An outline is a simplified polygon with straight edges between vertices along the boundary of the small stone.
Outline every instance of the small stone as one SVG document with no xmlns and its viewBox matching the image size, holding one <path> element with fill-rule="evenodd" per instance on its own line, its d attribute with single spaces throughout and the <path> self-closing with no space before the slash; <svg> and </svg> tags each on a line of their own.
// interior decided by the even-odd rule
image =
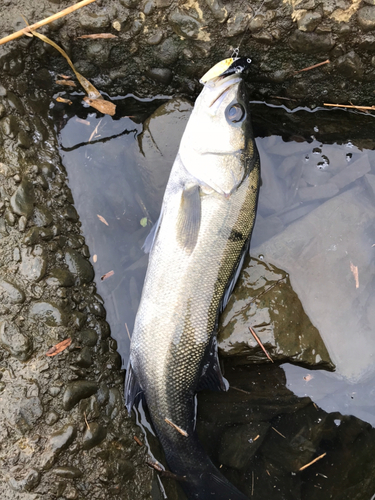
<svg viewBox="0 0 375 500">
<path fill-rule="evenodd" d="M 10 323 L 5 320 L 0 322 L 0 345 L 6 350 L 13 356 L 21 361 L 27 361 L 30 357 L 33 351 L 32 342 L 28 337 L 21 333 L 18 327 L 15 323 Z"/>
<path fill-rule="evenodd" d="M 257 32 L 264 28 L 266 25 L 266 20 L 263 14 L 257 14 L 249 23 L 249 30 L 252 32 Z"/>
<path fill-rule="evenodd" d="M 34 226 L 28 230 L 23 239 L 23 243 L 28 246 L 32 246 L 38 241 L 39 235 L 39 228 L 38 228 Z"/>
<path fill-rule="evenodd" d="M 98 387 L 95 382 L 82 380 L 78 380 L 69 383 L 64 393 L 63 398 L 63 404 L 64 410 L 69 411 L 80 401 L 89 397 L 97 391 Z"/>
<path fill-rule="evenodd" d="M 170 6 L 172 2 L 172 0 L 155 0 L 156 2 L 156 6 L 159 8 L 165 8 Z"/>
<path fill-rule="evenodd" d="M 16 285 L 7 280 L 0 278 L 0 292 L 3 292 L 3 297 L 7 302 L 12 304 L 23 303 L 25 299 L 25 293 Z"/>
<path fill-rule="evenodd" d="M 51 411 L 46 415 L 45 420 L 46 424 L 50 426 L 54 424 L 58 421 L 60 417 L 55 411 Z"/>
<path fill-rule="evenodd" d="M 92 266 L 90 262 L 83 257 L 80 253 L 72 249 L 68 249 L 65 254 L 65 261 L 70 271 L 75 277 L 76 284 L 78 285 L 86 283 L 90 283 L 94 277 L 94 271 Z"/>
<path fill-rule="evenodd" d="M 201 27 L 201 23 L 196 19 L 192 17 L 180 10 L 176 9 L 171 14 L 168 19 L 168 21 L 175 33 L 182 37 L 190 39 L 198 39 L 200 33 Z"/>
<path fill-rule="evenodd" d="M 31 319 L 35 321 L 42 321 L 45 325 L 53 327 L 58 326 L 65 326 L 67 320 L 65 315 L 61 308 L 54 304 L 50 302 L 34 302 L 31 306 L 29 311 Z"/>
<path fill-rule="evenodd" d="M 73 205 L 66 205 L 63 210 L 63 217 L 70 221 L 75 222 L 77 222 L 79 219 L 78 213 Z"/>
<path fill-rule="evenodd" d="M 2 130 L 4 134 L 12 139 L 13 139 L 17 136 L 19 129 L 19 125 L 17 120 L 15 116 L 11 115 L 6 117 L 2 119 L 0 123 Z"/>
<path fill-rule="evenodd" d="M 72 466 L 62 466 L 54 468 L 52 472 L 58 476 L 61 477 L 68 479 L 74 479 L 82 477 L 83 474 L 82 474 L 81 470 L 76 467 Z"/>
<path fill-rule="evenodd" d="M 36 206 L 34 212 L 33 217 L 33 221 L 36 226 L 41 227 L 46 227 L 52 224 L 53 222 L 53 217 L 49 209 L 45 207 L 41 206 Z"/>
<path fill-rule="evenodd" d="M 50 386 L 48 390 L 49 394 L 53 397 L 55 397 L 60 393 L 61 389 L 61 387 L 57 386 Z"/>
<path fill-rule="evenodd" d="M 96 331 L 91 329 L 87 329 L 81 331 L 77 333 L 77 339 L 82 345 L 90 347 L 94 347 L 97 343 L 98 339 L 98 335 Z"/>
<path fill-rule="evenodd" d="M 176 62 L 179 56 L 179 44 L 172 38 L 168 38 L 163 41 L 159 47 L 155 51 L 155 57 L 162 63 L 167 66 L 172 65 Z"/>
<path fill-rule="evenodd" d="M 167 85 L 171 82 L 173 75 L 171 70 L 167 68 L 151 68 L 146 72 L 146 76 L 150 78 L 156 82 L 161 83 L 165 85 Z"/>
<path fill-rule="evenodd" d="M 12 210 L 18 215 L 28 217 L 30 217 L 33 212 L 34 204 L 34 192 L 32 183 L 29 180 L 27 176 L 24 176 L 20 184 L 15 192 L 11 198 L 10 202 Z"/>
<path fill-rule="evenodd" d="M 219 23 L 223 23 L 228 17 L 228 12 L 226 8 L 222 5 L 221 0 L 205 0 L 206 3 L 210 9 L 214 17 Z"/>
<path fill-rule="evenodd" d="M 371 5 L 375 5 L 375 0 L 364 0 L 365 3 Z"/>
<path fill-rule="evenodd" d="M 30 431 L 42 415 L 43 413 L 43 407 L 40 398 L 36 396 L 24 398 L 20 401 L 15 418 L 15 423 L 19 431 L 23 434 L 25 434 Z"/>
<path fill-rule="evenodd" d="M 159 30 L 157 31 L 147 39 L 147 43 L 150 45 L 157 45 L 161 42 L 163 38 L 163 34 L 161 30 L 159 32 Z"/>
<path fill-rule="evenodd" d="M 375 7 L 371 6 L 367 6 L 369 7 L 364 7 L 358 10 L 358 12 L 357 17 L 359 25 L 366 31 L 373 30 L 375 27 Z"/>
<path fill-rule="evenodd" d="M 112 26 L 115 30 L 119 32 L 120 30 L 121 32 L 121 23 L 117 20 L 116 20 L 112 22 Z"/>
<path fill-rule="evenodd" d="M 289 40 L 289 44 L 292 49 L 296 52 L 309 53 L 313 54 L 316 53 L 325 53 L 329 51 L 334 47 L 335 43 L 330 33 L 324 34 L 318 34 L 311 32 L 303 32 L 297 29 L 291 36 Z"/>
<path fill-rule="evenodd" d="M 76 427 L 70 424 L 67 424 L 59 430 L 51 435 L 47 444 L 46 449 L 41 458 L 41 462 L 43 469 L 48 470 L 51 468 L 57 459 L 61 452 L 65 450 L 72 444 L 76 437 L 77 433 Z"/>
<path fill-rule="evenodd" d="M 146 15 L 151 15 L 155 10 L 155 4 L 153 0 L 148 0 L 145 4 L 143 9 L 143 13 Z"/>
<path fill-rule="evenodd" d="M 90 349 L 86 346 L 80 350 L 80 351 L 77 357 L 76 362 L 77 365 L 83 368 L 89 368 L 92 364 L 92 358 Z"/>
<path fill-rule="evenodd" d="M 91 12 L 84 11 L 86 12 L 82 12 L 79 18 L 79 23 L 81 27 L 90 30 L 103 29 L 109 26 L 110 22 L 108 14 L 104 13 L 98 14 Z"/>
<path fill-rule="evenodd" d="M 106 438 L 107 432 L 106 428 L 95 422 L 89 423 L 89 428 L 86 428 L 82 439 L 83 445 L 83 449 L 88 450 L 98 445 Z"/>
<path fill-rule="evenodd" d="M 298 29 L 301 31 L 313 32 L 316 28 L 320 23 L 322 19 L 321 13 L 317 12 L 312 11 L 314 12 L 307 12 L 297 21 Z"/>
<path fill-rule="evenodd" d="M 23 478 L 18 480 L 13 477 L 9 477 L 8 482 L 9 486 L 15 491 L 20 492 L 29 492 L 36 488 L 40 484 L 41 475 L 36 469 L 30 469 L 23 473 Z"/>
<path fill-rule="evenodd" d="M 247 29 L 251 16 L 249 13 L 245 13 L 239 11 L 233 16 L 228 19 L 227 24 L 227 33 L 229 37 L 236 36 L 243 33 Z"/>
<path fill-rule="evenodd" d="M 32 141 L 29 136 L 25 131 L 22 130 L 18 133 L 17 138 L 17 146 L 20 147 L 24 149 L 29 149 L 31 146 L 32 145 Z"/>
<path fill-rule="evenodd" d="M 16 219 L 14 215 L 10 210 L 6 210 L 4 214 L 4 217 L 8 225 L 12 227 L 15 225 Z"/>
<path fill-rule="evenodd" d="M 338 71 L 343 75 L 351 79 L 358 79 L 362 78 L 364 71 L 364 66 L 361 59 L 354 51 L 350 51 L 350 52 L 338 58 L 336 62 L 336 67 Z"/>
<path fill-rule="evenodd" d="M 25 231 L 27 223 L 27 218 L 24 216 L 22 216 L 19 218 L 18 225 L 19 230 L 21 233 Z"/>
<path fill-rule="evenodd" d="M 48 285 L 64 287 L 69 287 L 73 286 L 75 281 L 73 274 L 69 270 L 60 268 L 53 268 L 49 273 L 46 281 Z"/>
</svg>

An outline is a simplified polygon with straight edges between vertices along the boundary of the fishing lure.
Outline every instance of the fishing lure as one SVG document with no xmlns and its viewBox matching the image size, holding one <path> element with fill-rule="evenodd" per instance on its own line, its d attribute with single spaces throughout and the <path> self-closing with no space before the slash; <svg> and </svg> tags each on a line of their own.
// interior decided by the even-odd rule
<svg viewBox="0 0 375 500">
<path fill-rule="evenodd" d="M 211 80 L 217 78 L 230 75 L 236 73 L 241 73 L 248 69 L 251 63 L 251 59 L 247 57 L 231 57 L 221 61 L 215 65 L 207 72 L 203 76 L 200 80 L 200 83 L 205 84 Z"/>
</svg>

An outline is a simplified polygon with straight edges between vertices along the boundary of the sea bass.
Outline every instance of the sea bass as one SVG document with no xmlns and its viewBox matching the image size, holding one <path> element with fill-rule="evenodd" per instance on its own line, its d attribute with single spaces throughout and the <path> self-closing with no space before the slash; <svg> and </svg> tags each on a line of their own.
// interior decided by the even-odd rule
<svg viewBox="0 0 375 500">
<path fill-rule="evenodd" d="M 149 263 L 131 342 L 131 350 L 125 385 L 126 406 L 130 412 L 135 400 L 142 395 L 146 401 L 155 431 L 162 444 L 169 467 L 176 474 L 185 478 L 181 485 L 189 499 L 244 500 L 248 498 L 226 480 L 204 452 L 195 432 L 195 393 L 204 388 L 227 390 L 228 384 L 222 375 L 218 359 L 216 335 L 219 314 L 224 308 L 234 287 L 248 249 L 256 212 L 260 172 L 259 158 L 253 136 L 242 74 L 236 72 L 210 78 L 197 99 L 180 144 L 165 192 L 160 216 L 145 243 L 146 250 L 150 251 Z"/>
</svg>

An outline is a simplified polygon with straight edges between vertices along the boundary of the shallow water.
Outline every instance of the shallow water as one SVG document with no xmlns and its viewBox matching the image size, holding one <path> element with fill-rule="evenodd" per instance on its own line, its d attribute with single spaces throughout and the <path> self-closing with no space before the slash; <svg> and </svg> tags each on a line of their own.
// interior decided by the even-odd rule
<svg viewBox="0 0 375 500">
<path fill-rule="evenodd" d="M 351 115 L 343 111 L 298 111 L 298 116 L 281 107 L 274 108 L 254 102 L 254 127 L 261 156 L 262 180 L 257 218 L 250 253 L 289 272 L 292 285 L 311 321 L 318 329 L 336 366 L 336 373 L 307 369 L 287 363 L 278 368 L 285 378 L 285 387 L 301 398 L 308 395 L 319 408 L 333 415 L 352 415 L 371 425 L 375 425 L 375 366 L 374 362 L 375 346 L 375 273 L 373 254 L 375 250 L 375 162 L 374 143 L 366 138 L 373 121 L 371 116 Z M 59 123 L 60 149 L 95 270 L 98 292 L 104 299 L 109 323 L 125 367 L 129 351 L 129 339 L 140 297 L 147 261 L 141 246 L 158 214 L 164 189 L 190 109 L 189 102 L 159 98 L 145 103 L 132 96 L 118 99 L 119 108 L 115 117 L 99 117 L 90 110 L 81 108 L 77 94 L 77 103 L 66 109 L 53 107 L 51 113 Z M 297 494 L 289 484 L 290 472 L 281 476 L 287 498 L 314 498 L 310 475 L 301 481 Z M 253 493 L 254 479 L 245 475 L 237 481 L 246 483 Z M 274 418 L 282 418 L 284 411 L 274 410 Z M 342 444 L 330 444 L 334 453 Z M 264 498 L 258 491 L 253 498 Z M 229 426 L 239 422 L 228 419 Z M 152 114 L 164 102 L 164 107 Z"/>
</svg>

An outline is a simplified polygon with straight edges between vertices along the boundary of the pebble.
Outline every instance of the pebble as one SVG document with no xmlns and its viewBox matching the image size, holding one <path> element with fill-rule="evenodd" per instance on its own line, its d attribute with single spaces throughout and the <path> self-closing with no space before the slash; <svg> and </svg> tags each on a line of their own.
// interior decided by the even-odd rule
<svg viewBox="0 0 375 500">
<path fill-rule="evenodd" d="M 54 411 L 51 411 L 46 415 L 45 420 L 46 424 L 50 426 L 56 423 L 59 419 L 60 418 L 59 414 Z"/>
<path fill-rule="evenodd" d="M 104 13 L 98 14 L 92 13 L 94 12 L 81 11 L 81 15 L 79 17 L 79 23 L 81 27 L 87 30 L 97 30 L 107 28 L 110 24 L 110 20 L 108 14 Z"/>
<path fill-rule="evenodd" d="M 253 17 L 249 23 L 249 30 L 252 32 L 257 32 L 264 28 L 266 25 L 266 20 L 264 15 L 260 14 L 258 14 L 254 18 Z"/>
<path fill-rule="evenodd" d="M 4 134 L 12 139 L 16 138 L 17 135 L 19 131 L 19 125 L 17 120 L 15 116 L 11 115 L 6 117 L 2 119 L 0 123 L 2 130 Z"/>
<path fill-rule="evenodd" d="M 58 457 L 60 453 L 68 448 L 72 444 L 76 437 L 77 433 L 76 427 L 71 424 L 67 424 L 56 432 L 51 435 L 48 442 L 46 446 L 46 450 L 43 454 L 41 458 L 42 469 L 49 470 L 53 466 Z"/>
<path fill-rule="evenodd" d="M 13 476 L 9 477 L 8 482 L 9 486 L 15 491 L 20 492 L 29 492 L 36 488 L 40 484 L 41 474 L 37 470 L 33 469 L 29 469 L 23 472 L 23 478 L 19 480 L 15 479 Z"/>
<path fill-rule="evenodd" d="M 79 216 L 74 206 L 69 204 L 65 204 L 64 208 L 62 213 L 64 218 L 68 220 L 73 222 L 77 222 L 79 220 Z"/>
<path fill-rule="evenodd" d="M 59 477 L 62 477 L 68 479 L 74 479 L 82 477 L 82 473 L 81 470 L 76 467 L 72 466 L 69 466 L 65 465 L 67 466 L 62 466 L 54 468 L 52 472 Z"/>
<path fill-rule="evenodd" d="M 313 32 L 316 28 L 320 23 L 322 19 L 322 15 L 318 12 L 306 12 L 297 22 L 298 28 L 301 31 Z"/>
<path fill-rule="evenodd" d="M 45 325 L 53 327 L 58 326 L 65 326 L 67 321 L 65 314 L 62 309 L 55 304 L 48 302 L 41 301 L 32 303 L 29 312 L 31 318 L 35 321 L 42 321 Z"/>
<path fill-rule="evenodd" d="M 74 275 L 76 284 L 78 285 L 82 284 L 89 283 L 93 280 L 94 276 L 94 271 L 91 263 L 87 260 L 76 250 L 68 249 L 65 253 L 65 261 L 67 265 L 70 272 Z"/>
<path fill-rule="evenodd" d="M 17 138 L 17 146 L 20 147 L 24 149 L 29 149 L 31 146 L 32 145 L 32 141 L 29 136 L 25 131 L 22 130 L 18 133 Z"/>
<path fill-rule="evenodd" d="M 165 65 L 173 65 L 177 60 L 179 56 L 179 49 L 180 51 L 179 44 L 172 38 L 168 38 L 163 41 L 159 47 L 155 51 L 155 56 L 159 61 Z"/>
<path fill-rule="evenodd" d="M 326 53 L 334 47 L 335 43 L 330 33 L 324 34 L 319 34 L 308 32 L 303 32 L 297 29 L 291 36 L 289 40 L 289 44 L 292 49 L 296 52 L 309 53 L 313 54 L 318 53 Z"/>
<path fill-rule="evenodd" d="M 147 39 L 147 43 L 150 45 L 157 45 L 162 41 L 163 37 L 163 32 L 160 30 L 157 31 Z"/>
<path fill-rule="evenodd" d="M 97 391 L 98 387 L 96 382 L 81 380 L 76 380 L 78 381 L 73 381 L 68 384 L 63 396 L 63 407 L 65 411 L 70 411 L 80 401 L 89 397 Z"/>
<path fill-rule="evenodd" d="M 0 345 L 6 350 L 13 356 L 21 361 L 27 361 L 31 357 L 33 350 L 32 342 L 30 338 L 23 334 L 15 323 L 10 323 L 5 320 L 0 322 Z"/>
<path fill-rule="evenodd" d="M 32 227 L 28 230 L 23 239 L 23 243 L 28 246 L 32 246 L 33 245 L 38 241 L 39 233 L 39 228 L 35 227 Z"/>
<path fill-rule="evenodd" d="M 176 9 L 169 15 L 168 21 L 175 33 L 180 36 L 185 38 L 192 39 L 197 39 L 199 36 L 201 28 L 201 23 L 196 19 L 192 17 L 180 10 Z"/>
<path fill-rule="evenodd" d="M 167 85 L 172 81 L 173 75 L 171 70 L 167 68 L 152 68 L 146 71 L 146 76 L 158 83 L 163 83 L 161 84 Z"/>
<path fill-rule="evenodd" d="M 206 3 L 210 9 L 214 17 L 219 23 L 223 23 L 228 17 L 228 12 L 225 6 L 223 6 L 222 2 L 219 0 L 205 0 Z"/>
<path fill-rule="evenodd" d="M 40 398 L 36 396 L 21 398 L 15 417 L 15 423 L 19 431 L 23 434 L 25 434 L 32 429 L 35 424 L 42 415 L 43 413 L 43 407 Z"/>
<path fill-rule="evenodd" d="M 46 281 L 48 285 L 54 286 L 69 287 L 73 286 L 75 281 L 73 274 L 69 270 L 60 268 L 53 268 L 48 274 Z"/>
<path fill-rule="evenodd" d="M 0 278 L 0 290 L 4 293 L 3 297 L 7 302 L 12 304 L 23 303 L 25 299 L 25 293 L 16 285 L 7 280 Z"/>
<path fill-rule="evenodd" d="M 229 37 L 236 36 L 243 33 L 247 29 L 251 16 L 249 13 L 238 12 L 233 16 L 228 19 L 227 24 L 227 33 Z"/>
<path fill-rule="evenodd" d="M 18 228 L 21 233 L 23 233 L 25 231 L 27 223 L 27 218 L 25 216 L 21 216 L 19 219 L 18 224 Z"/>
<path fill-rule="evenodd" d="M 367 6 L 358 10 L 357 19 L 360 26 L 366 31 L 373 30 L 375 27 L 375 7 L 371 6 Z"/>
<path fill-rule="evenodd" d="M 82 345 L 90 347 L 94 347 L 97 343 L 98 339 L 98 335 L 96 331 L 92 329 L 86 329 L 77 333 L 77 339 Z"/>
<path fill-rule="evenodd" d="M 95 422 L 91 422 L 88 427 L 85 431 L 82 439 L 83 449 L 88 450 L 98 445 L 106 438 L 107 432 L 106 428 Z"/>
<path fill-rule="evenodd" d="M 338 58 L 335 64 L 338 71 L 340 73 L 346 77 L 352 79 L 358 79 L 362 78 L 364 71 L 364 67 L 363 63 L 361 59 L 354 51 L 350 51 L 350 52 Z"/>
<path fill-rule="evenodd" d="M 10 203 L 12 209 L 15 214 L 22 216 L 29 217 L 32 215 L 34 207 L 34 191 L 33 186 L 27 176 L 24 176 L 21 182 L 15 192 L 11 198 Z"/>
<path fill-rule="evenodd" d="M 80 351 L 77 357 L 76 362 L 77 365 L 83 368 L 89 368 L 92 364 L 93 360 L 92 359 L 91 350 L 86 346 L 85 345 Z"/>
<path fill-rule="evenodd" d="M 53 222 L 53 217 L 49 209 L 45 207 L 41 206 L 36 206 L 34 210 L 33 219 L 34 224 L 39 227 L 46 227 L 52 224 Z"/>
</svg>

